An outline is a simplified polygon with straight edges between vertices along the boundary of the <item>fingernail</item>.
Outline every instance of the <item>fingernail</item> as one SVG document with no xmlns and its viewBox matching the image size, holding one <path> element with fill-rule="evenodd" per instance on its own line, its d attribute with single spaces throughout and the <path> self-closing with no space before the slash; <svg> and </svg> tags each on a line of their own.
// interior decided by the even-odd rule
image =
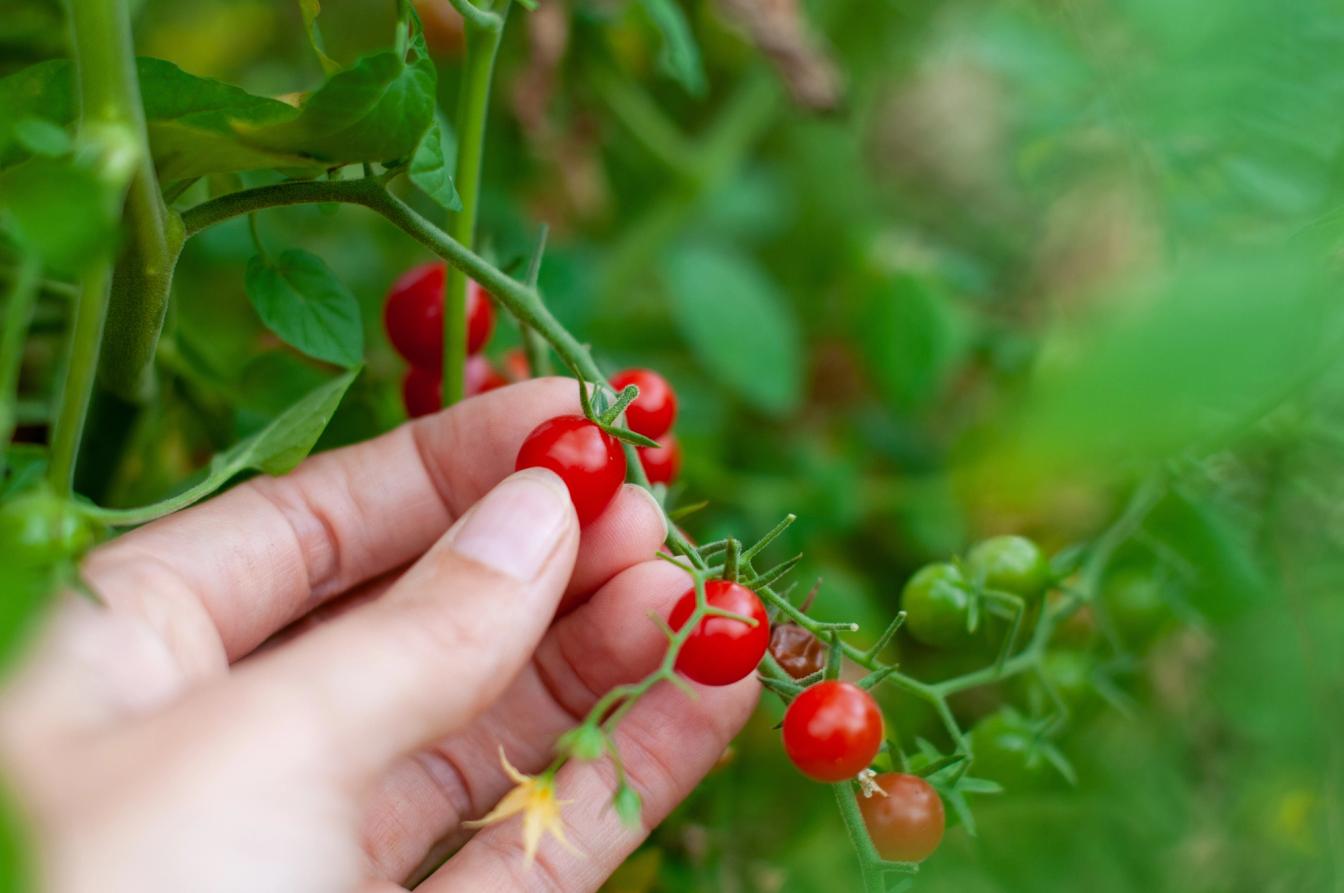
<svg viewBox="0 0 1344 893">
<path fill-rule="evenodd" d="M 546 469 L 532 468 L 514 474 L 499 484 L 476 504 L 448 533 L 448 543 L 459 554 L 519 580 L 531 580 L 537 575 L 570 524 L 575 523 L 567 489 L 558 476 Z"/>
</svg>

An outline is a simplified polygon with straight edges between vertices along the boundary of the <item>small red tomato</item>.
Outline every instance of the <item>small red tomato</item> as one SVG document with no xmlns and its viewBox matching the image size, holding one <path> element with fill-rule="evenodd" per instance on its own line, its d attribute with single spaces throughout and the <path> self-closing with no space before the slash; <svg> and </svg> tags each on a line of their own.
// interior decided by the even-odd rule
<svg viewBox="0 0 1344 893">
<path fill-rule="evenodd" d="M 443 301 L 445 266 L 442 262 L 432 262 L 414 267 L 401 276 L 390 289 L 384 308 L 384 322 L 390 340 L 397 351 L 411 364 L 426 369 L 438 370 L 442 362 Z M 467 354 L 476 354 L 488 339 L 493 327 L 493 311 L 488 296 L 475 282 L 469 282 L 467 297 L 468 331 Z"/>
<path fill-rule="evenodd" d="M 674 435 L 669 434 L 661 440 L 660 447 L 639 447 L 637 451 L 641 464 L 650 482 L 670 485 L 676 478 L 679 472 L 681 463 L 681 452 L 679 444 Z"/>
<path fill-rule="evenodd" d="M 490 391 L 507 385 L 509 382 L 497 372 L 486 357 L 478 354 L 467 358 L 465 370 L 464 392 L 468 396 L 472 396 Z"/>
<path fill-rule="evenodd" d="M 768 617 L 760 600 L 753 591 L 739 584 L 723 580 L 710 580 L 705 585 L 706 600 L 710 606 L 754 619 L 754 626 L 737 619 L 718 616 L 704 616 L 687 639 L 677 657 L 676 668 L 682 675 L 702 684 L 716 686 L 729 685 L 747 677 L 754 671 L 765 653 L 770 637 Z M 693 586 L 680 599 L 673 608 L 668 621 L 671 628 L 679 632 L 696 608 L 696 594 Z"/>
<path fill-rule="evenodd" d="M 440 373 L 412 366 L 403 380 L 402 391 L 404 404 L 409 417 L 416 418 L 434 413 L 442 407 L 442 393 Z"/>
<path fill-rule="evenodd" d="M 625 454 L 619 441 L 582 416 L 569 415 L 552 418 L 540 424 L 524 440 L 516 459 L 516 470 L 532 467 L 547 468 L 559 475 L 567 486 L 580 524 L 585 525 L 598 517 L 614 498 L 625 478 L 627 468 Z"/>
<path fill-rule="evenodd" d="M 639 388 L 639 396 L 626 410 L 626 418 L 630 429 L 651 439 L 659 439 L 671 429 L 677 413 L 677 399 L 671 386 L 659 373 L 646 369 L 633 369 L 620 372 L 612 377 L 611 385 L 618 392 L 633 384 Z"/>
<path fill-rule="evenodd" d="M 786 711 L 782 730 L 784 747 L 791 760 L 804 775 L 821 782 L 837 782 L 852 778 L 869 766 L 881 747 L 883 736 L 882 714 L 868 691 L 850 683 L 834 680 L 827 680 L 807 688 L 795 698 Z"/>
<path fill-rule="evenodd" d="M 877 775 L 873 781 L 887 796 L 876 792 L 867 797 L 858 795 L 858 805 L 869 834 L 880 856 L 889 861 L 922 862 L 938 848 L 945 830 L 945 810 L 939 794 L 926 780 L 914 775 L 891 772 Z"/>
<path fill-rule="evenodd" d="M 525 352 L 518 348 L 512 348 L 504 354 L 502 363 L 505 377 L 510 381 L 514 382 L 526 380 L 531 377 L 530 367 Z"/>
</svg>

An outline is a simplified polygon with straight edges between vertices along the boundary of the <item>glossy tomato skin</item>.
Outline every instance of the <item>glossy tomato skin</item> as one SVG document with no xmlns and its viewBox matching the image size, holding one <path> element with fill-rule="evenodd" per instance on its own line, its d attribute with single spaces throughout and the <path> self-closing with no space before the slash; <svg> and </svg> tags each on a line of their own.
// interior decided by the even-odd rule
<svg viewBox="0 0 1344 893">
<path fill-rule="evenodd" d="M 873 781 L 887 796 L 875 792 L 869 798 L 858 794 L 858 805 L 868 832 L 880 856 L 889 861 L 920 862 L 927 858 L 938 848 L 944 834 L 946 821 L 944 806 L 936 790 L 924 779 L 910 774 L 890 772 L 877 775 Z"/>
<path fill-rule="evenodd" d="M 504 354 L 502 362 L 504 377 L 511 382 L 523 381 L 532 377 L 526 353 L 521 348 L 512 348 Z"/>
<path fill-rule="evenodd" d="M 705 585 L 706 599 L 710 606 L 757 620 L 754 626 L 732 618 L 710 616 L 702 619 L 683 645 L 676 662 L 676 670 L 691 680 L 705 685 L 718 686 L 733 684 L 754 672 L 770 642 L 770 627 L 764 606 L 753 591 L 739 584 L 723 580 L 710 580 Z M 678 600 L 669 617 L 668 624 L 673 630 L 680 631 L 696 608 L 696 594 L 693 586 Z"/>
<path fill-rule="evenodd" d="M 825 666 L 827 655 L 827 646 L 809 631 L 793 623 L 777 624 L 772 630 L 769 649 L 773 657 L 788 674 L 796 679 L 804 678 L 817 672 Z"/>
<path fill-rule="evenodd" d="M 922 567 L 907 582 L 902 593 L 902 607 L 906 612 L 905 627 L 912 637 L 924 644 L 937 647 L 948 647 L 968 641 L 971 637 L 967 627 L 971 596 L 965 589 L 962 575 L 955 565 L 948 563 L 934 563 Z"/>
<path fill-rule="evenodd" d="M 681 451 L 679 443 L 674 435 L 668 434 L 661 440 L 659 448 L 639 447 L 637 451 L 641 464 L 650 483 L 661 483 L 669 486 L 678 476 L 681 465 Z"/>
<path fill-rule="evenodd" d="M 443 297 L 446 266 L 440 262 L 432 262 L 414 267 L 401 276 L 390 289 L 384 308 L 384 322 L 390 340 L 397 351 L 412 365 L 428 370 L 440 369 L 442 362 L 443 327 Z M 488 295 L 475 283 L 469 281 L 467 295 L 468 335 L 467 354 L 477 354 L 488 339 L 493 327 L 493 311 Z"/>
<path fill-rule="evenodd" d="M 990 538 L 975 545 L 967 555 L 966 566 L 971 580 L 980 583 L 986 588 L 1018 595 L 1030 603 L 1040 598 L 1049 586 L 1051 579 L 1051 568 L 1041 549 L 1031 540 L 1020 536 L 1009 535 Z"/>
<path fill-rule="evenodd" d="M 795 698 L 786 711 L 782 730 L 784 747 L 790 759 L 803 774 L 817 781 L 834 783 L 852 778 L 870 765 L 880 749 L 883 738 L 883 719 L 877 704 L 868 692 L 853 684 L 836 680 L 827 680 L 807 688 Z"/>
<path fill-rule="evenodd" d="M 417 418 L 434 413 L 442 407 L 441 375 L 436 371 L 432 371 L 412 366 L 404 377 L 402 385 L 402 395 L 407 414 L 410 418 Z"/>
<path fill-rule="evenodd" d="M 647 437 L 658 440 L 670 431 L 676 418 L 677 404 L 675 393 L 670 384 L 658 373 L 648 369 L 637 368 L 622 371 L 613 376 L 610 383 L 617 392 L 632 384 L 639 388 L 639 396 L 626 410 L 626 420 L 630 429 Z"/>
<path fill-rule="evenodd" d="M 532 467 L 547 468 L 560 476 L 568 488 L 580 525 L 586 525 L 598 517 L 614 498 L 625 478 L 627 468 L 625 454 L 619 442 L 591 421 L 578 414 L 552 418 L 540 424 L 524 440 L 516 460 L 516 470 Z"/>
</svg>

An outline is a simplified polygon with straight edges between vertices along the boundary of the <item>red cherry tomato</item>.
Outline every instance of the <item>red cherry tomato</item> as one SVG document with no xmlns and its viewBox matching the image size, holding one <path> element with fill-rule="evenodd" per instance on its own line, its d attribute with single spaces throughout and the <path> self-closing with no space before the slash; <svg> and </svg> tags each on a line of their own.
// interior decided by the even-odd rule
<svg viewBox="0 0 1344 893">
<path fill-rule="evenodd" d="M 945 813 L 942 801 L 936 790 L 926 780 L 914 775 L 890 772 L 877 775 L 873 782 L 887 794 L 875 793 L 867 797 L 858 795 L 858 805 L 870 836 L 880 856 L 887 861 L 922 862 L 938 848 L 945 830 Z"/>
<path fill-rule="evenodd" d="M 413 267 L 396 281 L 389 292 L 384 309 L 385 328 L 394 347 L 410 364 L 426 369 L 439 369 L 442 362 L 443 301 L 445 265 L 439 261 Z M 477 354 L 488 339 L 493 327 L 493 311 L 489 298 L 479 285 L 469 281 L 467 296 L 468 329 L 467 354 Z"/>
<path fill-rule="evenodd" d="M 800 772 L 816 781 L 837 782 L 852 778 L 869 766 L 881 747 L 883 736 L 882 714 L 870 694 L 854 684 L 828 679 L 808 688 L 795 698 L 786 711 L 782 731 L 785 751 Z"/>
<path fill-rule="evenodd" d="M 518 348 L 512 348 L 504 354 L 502 364 L 505 377 L 510 381 L 514 382 L 526 380 L 532 377 L 527 357 L 524 351 Z"/>
<path fill-rule="evenodd" d="M 404 404 L 409 417 L 416 418 L 434 413 L 442 407 L 442 398 L 441 378 L 440 373 L 412 366 L 408 371 L 403 381 L 402 390 Z"/>
<path fill-rule="evenodd" d="M 765 653 L 770 637 L 768 617 L 762 603 L 753 591 L 739 584 L 723 580 L 710 580 L 705 585 L 707 602 L 710 606 L 755 619 L 755 626 L 733 618 L 710 616 L 702 618 L 681 649 L 676 662 L 676 670 L 686 677 L 702 684 L 716 686 L 729 685 L 747 677 L 754 671 Z M 679 632 L 696 608 L 696 589 L 690 588 L 673 607 L 668 621 L 671 628 Z"/>
<path fill-rule="evenodd" d="M 659 373 L 646 369 L 633 369 L 620 372 L 612 377 L 611 384 L 618 392 L 632 384 L 639 388 L 639 397 L 626 409 L 626 418 L 630 429 L 653 439 L 662 438 L 672 427 L 677 411 L 677 399 L 671 386 Z"/>
<path fill-rule="evenodd" d="M 641 464 L 650 482 L 670 485 L 676 478 L 679 472 L 681 463 L 681 452 L 679 444 L 674 435 L 669 434 L 663 438 L 659 447 L 639 447 L 637 451 Z"/>
<path fill-rule="evenodd" d="M 627 468 L 625 454 L 619 441 L 581 415 L 556 416 L 540 424 L 527 437 L 520 448 L 516 462 L 516 470 L 532 467 L 548 468 L 563 479 L 568 489 L 581 526 L 597 518 L 613 499 L 625 478 Z"/>
<path fill-rule="evenodd" d="M 480 354 L 468 357 L 466 362 L 464 388 L 466 396 L 472 396 L 488 392 L 507 385 L 509 381 L 501 376 L 486 357 Z"/>
</svg>

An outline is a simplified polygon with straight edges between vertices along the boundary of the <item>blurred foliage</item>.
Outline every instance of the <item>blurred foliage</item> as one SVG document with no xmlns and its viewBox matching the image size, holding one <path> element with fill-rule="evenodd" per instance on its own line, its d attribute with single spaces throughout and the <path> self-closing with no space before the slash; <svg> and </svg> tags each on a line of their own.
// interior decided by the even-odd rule
<svg viewBox="0 0 1344 893">
<path fill-rule="evenodd" d="M 638 362 L 664 371 L 682 395 L 683 482 L 673 497 L 712 504 L 686 523 L 698 540 L 765 530 L 790 510 L 801 517 L 774 550 L 806 553 L 800 578 L 824 577 L 816 615 L 858 621 L 875 637 L 912 570 L 994 532 L 1025 532 L 1053 550 L 1096 536 L 1138 481 L 1163 474 L 1169 491 L 1109 567 L 1096 619 L 1113 618 L 1129 660 L 1118 660 L 1086 618 L 1060 632 L 1070 698 L 1089 699 L 1059 741 L 1079 782 L 970 798 L 979 835 L 957 826 L 917 880 L 918 891 L 1338 891 L 1344 883 L 1344 617 L 1338 582 L 1344 578 L 1344 378 L 1339 280 L 1344 130 L 1344 7 L 1334 0 L 975 0 L 828 0 L 802 4 L 846 82 L 842 109 L 822 117 L 793 105 L 771 66 L 711 0 L 545 0 L 541 12 L 512 11 L 488 134 L 481 236 L 485 253 L 507 267 L 526 257 L 541 219 L 553 228 L 540 284 L 553 310 L 613 368 Z M 214 454 L 257 430 L 324 380 L 323 368 L 270 336 L 247 299 L 246 270 L 253 243 L 241 219 L 202 234 L 184 252 L 159 361 L 164 386 L 109 490 L 116 504 L 141 505 L 175 490 Z M 609 884 L 612 892 L 855 890 L 854 864 L 828 790 L 797 777 L 777 746 L 778 704 L 765 703 L 724 764 Z M 380 329 L 380 301 L 393 278 L 426 253 L 360 209 L 290 208 L 266 214 L 267 240 L 323 258 L 322 298 L 357 298 L 367 361 L 319 446 L 352 442 L 398 423 L 400 366 Z M 190 72 L 291 101 L 322 82 L 298 3 L 143 0 L 136 20 L 139 47 Z M 22 0 L 5 16 L 0 75 L 63 53 L 57 3 Z M 392 4 L 330 4 L 320 18 L 325 52 L 342 65 L 389 44 Z M 40 440 L 65 304 L 47 299 L 26 359 L 24 396 L 39 418 L 20 433 Z M 420 5 L 446 108 L 456 94 L 461 39 L 434 0 Z M 1028 685 L 1003 685 L 953 702 L 968 723 L 1008 703 L 1029 712 L 1043 703 Z M 935 716 L 898 698 L 887 706 L 897 738 L 912 752 L 919 735 L 945 746 Z M 899 639 L 903 669 L 932 680 L 970 667 Z M 177 205 L 264 178 L 212 164 Z M 281 155 L 300 116 L 227 150 Z M 45 133 L 29 127 L 13 139 L 40 164 Z M 1124 714 L 1077 680 L 1109 679 Z M 423 213 L 442 219 L 442 207 L 408 192 Z M 518 340 L 504 330 L 489 348 L 498 355 Z"/>
</svg>

